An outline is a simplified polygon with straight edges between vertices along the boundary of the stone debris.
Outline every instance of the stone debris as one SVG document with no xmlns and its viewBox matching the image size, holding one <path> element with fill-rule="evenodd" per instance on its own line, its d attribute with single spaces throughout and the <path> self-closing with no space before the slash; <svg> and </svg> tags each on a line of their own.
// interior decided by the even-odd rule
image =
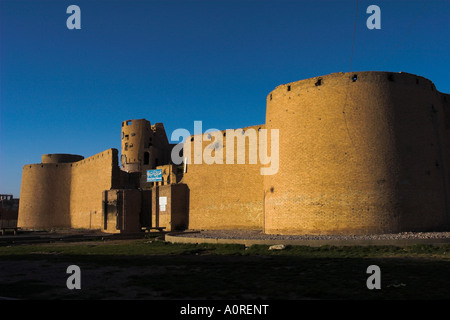
<svg viewBox="0 0 450 320">
<path fill-rule="evenodd" d="M 286 248 L 286 246 L 282 244 L 278 244 L 280 245 L 273 245 L 268 248 L 268 250 L 282 250 Z"/>
<path fill-rule="evenodd" d="M 178 236 L 197 238 L 231 239 L 262 240 L 341 240 L 402 240 L 425 239 L 450 239 L 450 232 L 407 232 L 387 234 L 352 235 L 287 235 L 265 234 L 258 230 L 202 230 L 201 232 L 195 233 L 182 233 Z"/>
</svg>

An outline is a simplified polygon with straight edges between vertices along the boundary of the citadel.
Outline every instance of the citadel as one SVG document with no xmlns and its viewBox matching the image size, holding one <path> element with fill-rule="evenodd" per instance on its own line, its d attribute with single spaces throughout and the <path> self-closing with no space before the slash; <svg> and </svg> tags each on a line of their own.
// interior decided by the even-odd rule
<svg viewBox="0 0 450 320">
<path fill-rule="evenodd" d="M 112 148 L 89 157 L 67 154 L 42 154 L 41 163 L 24 165 L 23 169 L 18 220 L 18 226 L 24 229 L 51 228 L 72 228 L 98 230 L 110 233 L 138 232 L 144 229 L 185 230 L 243 229 L 260 230 L 268 234 L 364 234 L 444 230 L 450 227 L 450 95 L 438 92 L 430 80 L 413 74 L 369 71 L 349 73 L 336 73 L 280 85 L 267 95 L 265 124 L 238 129 L 244 138 L 233 137 L 239 144 L 230 143 L 230 130 L 211 132 L 211 139 L 195 134 L 186 138 L 182 150 L 170 143 L 162 123 L 151 123 L 144 119 L 127 120 L 121 123 L 121 153 Z M 218 155 L 227 155 L 227 162 L 195 161 L 200 149 L 201 154 L 210 154 L 213 160 Z M 147 171 L 161 169 L 161 181 L 147 182 Z M 261 152 L 261 144 L 250 143 L 252 135 L 258 140 L 266 143 L 266 153 Z M 262 169 L 274 168 L 271 174 L 262 174 Z M 182 161 L 173 162 L 172 154 L 178 155 Z M 240 149 L 239 140 L 245 147 Z"/>
</svg>

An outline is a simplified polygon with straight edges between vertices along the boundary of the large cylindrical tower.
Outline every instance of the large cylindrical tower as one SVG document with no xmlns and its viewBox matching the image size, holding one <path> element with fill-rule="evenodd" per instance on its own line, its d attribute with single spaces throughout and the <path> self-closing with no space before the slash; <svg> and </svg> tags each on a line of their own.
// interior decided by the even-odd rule
<svg viewBox="0 0 450 320">
<path fill-rule="evenodd" d="M 422 77 L 410 74 L 383 72 L 355 72 L 351 73 L 338 73 L 279 86 L 267 96 L 266 129 L 279 129 L 279 169 L 278 174 L 264 176 L 265 200 L 265 232 L 285 234 L 358 234 L 428 230 L 435 230 L 448 225 L 449 173 L 447 147 L 448 143 L 443 95 L 437 92 L 432 82 Z"/>
<path fill-rule="evenodd" d="M 54 228 L 52 227 L 66 228 L 70 227 L 70 197 L 71 175 L 71 163 L 43 163 L 39 164 L 24 165 L 23 169 L 18 220 L 18 226 L 22 228 Z"/>
</svg>

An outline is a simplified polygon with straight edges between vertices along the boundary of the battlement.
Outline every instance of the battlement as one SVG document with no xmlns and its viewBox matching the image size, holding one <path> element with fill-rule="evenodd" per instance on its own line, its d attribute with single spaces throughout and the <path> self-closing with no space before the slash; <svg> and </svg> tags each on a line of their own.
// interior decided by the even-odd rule
<svg viewBox="0 0 450 320">
<path fill-rule="evenodd" d="M 186 138 L 186 142 L 192 141 L 190 142 L 192 142 L 197 138 L 205 140 L 203 141 L 206 142 L 210 142 L 208 141 L 203 139 L 203 136 L 206 134 L 207 135 L 214 135 L 219 132 L 221 133 L 223 137 L 226 137 L 227 130 L 230 130 L 237 131 L 245 133 L 248 129 L 252 129 L 258 131 L 265 128 L 265 124 L 260 124 L 262 125 L 256 125 L 235 129 L 228 129 L 213 131 L 206 133 L 191 135 L 190 136 Z"/>
<path fill-rule="evenodd" d="M 421 76 L 403 72 L 364 71 L 359 72 L 335 73 L 297 81 L 277 86 L 276 88 L 267 95 L 267 101 L 268 103 L 277 97 L 289 95 L 299 94 L 303 91 L 315 90 L 319 91 L 324 87 L 339 87 L 362 83 L 373 85 L 388 84 L 390 85 L 397 84 L 412 86 L 416 89 L 427 90 L 434 92 L 438 92 L 433 82 L 428 79 Z"/>
<path fill-rule="evenodd" d="M 112 165 L 114 166 L 118 165 L 118 159 L 117 161 L 118 155 L 118 150 L 114 148 L 110 148 L 112 149 L 109 149 L 89 157 L 79 161 L 72 163 L 71 162 L 71 167 L 77 167 L 92 163 L 98 161 L 102 161 L 106 158 L 110 158 L 112 161 Z"/>
</svg>

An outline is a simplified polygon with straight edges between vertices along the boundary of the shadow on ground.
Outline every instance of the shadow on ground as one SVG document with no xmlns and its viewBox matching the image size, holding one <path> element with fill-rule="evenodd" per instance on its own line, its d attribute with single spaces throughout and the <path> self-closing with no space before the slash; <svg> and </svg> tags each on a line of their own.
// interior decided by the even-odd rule
<svg viewBox="0 0 450 320">
<path fill-rule="evenodd" d="M 200 250 L 181 255 L 112 256 L 98 255 L 67 255 L 53 252 L 31 255 L 2 256 L 0 262 L 0 296 L 22 299 L 273 299 L 277 300 L 296 299 L 448 299 L 450 295 L 448 289 L 450 282 L 450 260 L 438 260 L 418 257 L 400 258 L 395 257 L 379 258 L 345 258 L 307 257 L 272 255 L 215 255 L 205 254 Z M 81 268 L 81 290 L 68 290 L 65 282 L 69 276 L 66 272 L 67 267 L 74 264 Z M 366 273 L 367 267 L 374 264 L 381 268 L 381 290 L 369 290 L 365 284 L 370 275 Z"/>
</svg>

